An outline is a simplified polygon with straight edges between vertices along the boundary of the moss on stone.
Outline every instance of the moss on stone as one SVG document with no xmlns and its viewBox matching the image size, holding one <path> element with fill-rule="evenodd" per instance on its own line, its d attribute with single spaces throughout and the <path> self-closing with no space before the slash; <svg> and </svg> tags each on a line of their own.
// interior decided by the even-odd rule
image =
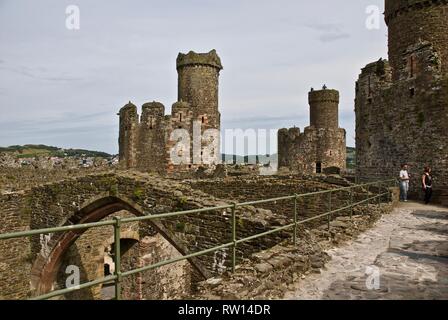
<svg viewBox="0 0 448 320">
<path fill-rule="evenodd" d="M 423 112 L 420 112 L 418 115 L 417 121 L 419 126 L 422 127 L 425 121 L 425 116 Z"/>
<path fill-rule="evenodd" d="M 134 200 L 138 200 L 136 201 L 143 199 L 144 195 L 144 190 L 138 187 L 136 188 L 135 188 L 133 192 L 133 196 Z"/>
<path fill-rule="evenodd" d="M 118 194 L 118 185 L 116 184 L 112 184 L 114 185 L 110 185 L 109 192 L 110 195 L 113 196 L 117 196 Z"/>
<path fill-rule="evenodd" d="M 175 228 L 177 232 L 185 232 L 186 226 L 187 225 L 183 222 L 177 222 Z"/>
</svg>

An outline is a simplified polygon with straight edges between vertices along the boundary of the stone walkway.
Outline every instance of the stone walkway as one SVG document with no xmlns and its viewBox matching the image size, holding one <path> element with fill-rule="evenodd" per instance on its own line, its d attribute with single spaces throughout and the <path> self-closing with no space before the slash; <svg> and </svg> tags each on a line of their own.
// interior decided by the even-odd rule
<svg viewBox="0 0 448 320">
<path fill-rule="evenodd" d="M 332 258 L 320 274 L 315 273 L 309 274 L 294 284 L 286 294 L 285 299 L 388 299 L 448 299 L 448 209 L 434 206 L 427 206 L 410 202 L 402 204 L 389 215 L 383 216 L 372 229 L 360 235 L 357 239 L 342 247 L 332 249 L 327 252 Z"/>
</svg>

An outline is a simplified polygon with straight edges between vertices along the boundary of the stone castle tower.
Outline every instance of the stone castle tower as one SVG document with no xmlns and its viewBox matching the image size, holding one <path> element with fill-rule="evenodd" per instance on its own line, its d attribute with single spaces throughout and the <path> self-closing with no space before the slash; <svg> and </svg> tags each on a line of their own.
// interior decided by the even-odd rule
<svg viewBox="0 0 448 320">
<path fill-rule="evenodd" d="M 165 115 L 165 106 L 158 102 L 147 103 L 143 105 L 140 119 L 135 105 L 130 103 L 121 108 L 118 114 L 120 118 L 119 147 L 119 156 L 121 165 L 125 168 L 163 173 L 189 172 L 203 166 L 216 164 L 219 160 L 219 144 L 220 116 L 218 105 L 219 74 L 222 69 L 221 60 L 214 49 L 208 53 L 196 53 L 191 51 L 187 54 L 179 53 L 176 64 L 178 75 L 178 101 L 172 105 L 171 115 Z M 181 133 L 186 133 L 189 140 L 178 141 Z"/>
<path fill-rule="evenodd" d="M 308 174 L 339 171 L 346 168 L 346 133 L 344 129 L 339 128 L 338 117 L 339 91 L 333 90 L 325 89 L 316 91 L 312 90 L 309 94 L 310 116 L 310 125 L 301 133 L 299 128 L 283 129 L 279 130 L 278 135 L 278 146 L 279 168 L 284 167 L 297 172 Z"/>
<path fill-rule="evenodd" d="M 381 60 L 368 64 L 362 71 L 356 84 L 356 101 L 355 99 L 357 164 L 359 176 L 373 178 L 397 177 L 401 164 L 406 163 L 411 166 L 411 189 L 415 192 L 420 189 L 420 179 L 424 166 L 432 166 L 438 190 L 448 187 L 448 34 L 448 1 L 408 0 L 385 0 L 385 17 L 389 33 L 389 61 Z"/>
</svg>

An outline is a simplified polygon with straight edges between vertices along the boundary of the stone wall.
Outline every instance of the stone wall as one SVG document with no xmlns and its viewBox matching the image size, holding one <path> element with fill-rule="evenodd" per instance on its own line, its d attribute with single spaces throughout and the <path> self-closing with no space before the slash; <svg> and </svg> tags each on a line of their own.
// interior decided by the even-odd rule
<svg viewBox="0 0 448 320">
<path fill-rule="evenodd" d="M 24 167 L 26 168 L 20 168 L 0 167 L 0 193 L 5 193 L 23 190 L 46 183 L 61 181 L 69 177 L 78 177 L 106 171 L 102 168 L 92 168 L 66 169 L 39 169 Z"/>
<path fill-rule="evenodd" d="M 329 90 L 325 89 L 317 91 L 312 90 L 309 94 L 310 114 L 310 125 L 301 133 L 299 128 L 283 129 L 279 130 L 278 135 L 278 165 L 280 169 L 284 167 L 296 172 L 304 174 L 309 174 L 322 173 L 328 168 L 336 168 L 343 171 L 346 167 L 346 134 L 345 130 L 338 127 L 338 114 L 339 92 L 335 90 Z"/>
<path fill-rule="evenodd" d="M 448 22 L 447 1 L 409 0 L 386 0 L 385 3 L 386 8 L 385 15 L 386 22 L 389 28 L 389 57 L 395 81 L 400 79 L 399 71 L 407 61 L 403 59 L 403 53 L 407 50 L 409 46 L 420 40 L 424 41 L 428 41 L 434 46 L 434 50 L 438 55 L 442 63 L 442 72 L 446 75 L 448 71 L 448 33 L 446 31 L 448 28 Z"/>
<path fill-rule="evenodd" d="M 337 189 L 351 184 L 343 179 L 336 179 L 327 178 L 328 182 L 315 180 L 306 180 L 298 176 L 284 176 L 260 177 L 229 178 L 210 180 L 194 181 L 190 181 L 191 186 L 216 197 L 230 199 L 239 203 L 284 197 L 296 194 L 299 195 L 314 192 Z M 329 211 L 330 207 L 329 199 L 330 193 L 298 198 L 297 205 L 298 219 L 305 219 Z M 290 199 L 254 205 L 258 208 L 265 209 L 282 216 L 289 222 L 293 222 L 294 206 L 294 200 Z M 335 209 L 344 207 L 350 204 L 350 193 L 346 191 L 334 191 L 331 196 L 331 208 Z M 365 200 L 369 191 L 369 196 L 372 196 L 379 191 L 371 187 L 370 190 L 364 188 L 356 188 L 353 193 L 353 202 Z M 313 222 L 307 224 L 307 226 L 317 225 L 328 218 L 326 218 Z M 350 212 L 347 210 L 334 215 L 346 215 Z M 385 192 L 386 188 L 381 191 Z M 384 197 L 383 201 L 387 201 Z"/>
<path fill-rule="evenodd" d="M 112 213 L 124 210 L 136 215 L 162 213 L 228 204 L 228 200 L 221 200 L 196 190 L 192 190 L 188 185 L 154 176 L 131 173 L 105 173 L 70 179 L 55 183 L 50 183 L 19 192 L 2 195 L 0 204 L 2 233 L 31 229 L 36 229 L 96 221 L 109 217 Z M 0 241 L 0 254 L 8 259 L 2 262 L 1 299 L 22 298 L 48 291 L 54 284 L 54 278 L 60 270 L 64 271 L 64 256 L 66 265 L 73 261 L 78 261 L 83 266 L 82 279 L 92 279 L 101 273 L 101 261 L 104 257 L 104 242 L 110 238 L 111 227 L 107 232 L 101 229 L 84 233 L 72 232 L 35 236 L 21 240 Z M 223 210 L 164 219 L 147 224 L 171 243 L 181 255 L 210 248 L 231 241 L 231 210 Z M 238 220 L 238 237 L 244 237 L 269 230 L 273 227 L 285 224 L 285 219 L 268 211 L 250 207 L 237 210 Z M 196 271 L 188 277 L 197 279 L 199 275 L 205 277 L 224 272 L 231 264 L 230 250 L 226 249 L 189 260 Z M 278 234 L 271 237 L 243 244 L 238 248 L 237 257 L 239 261 L 246 255 L 271 247 L 289 235 Z M 175 256 L 173 252 L 168 250 L 153 255 L 167 258 Z M 166 289 L 165 294 L 168 298 L 172 294 L 176 296 L 183 290 L 178 289 Z M 98 298 L 99 293 L 98 288 L 80 294 Z M 186 271 L 184 267 L 172 270 L 175 278 Z M 141 276 L 140 284 L 155 279 Z M 140 244 L 143 238 L 152 234 L 139 232 Z M 141 258 L 146 262 L 151 257 Z M 160 244 L 161 250 L 167 246 Z M 141 297 L 147 294 L 142 290 Z M 141 254 L 146 255 L 142 248 Z"/>
<path fill-rule="evenodd" d="M 197 292 L 193 298 L 197 299 L 228 300 L 253 299 L 257 300 L 274 299 L 284 299 L 285 292 L 290 291 L 301 278 L 310 273 L 320 273 L 330 259 L 325 251 L 331 248 L 342 244 L 353 239 L 362 232 L 368 229 L 383 215 L 391 212 L 392 205 L 386 204 L 380 206 L 376 205 L 366 206 L 356 208 L 352 220 L 345 217 L 338 218 L 331 223 L 330 241 L 328 232 L 322 231 L 327 229 L 326 225 L 313 229 L 305 229 L 301 226 L 298 231 L 299 236 L 297 245 L 286 242 L 258 253 L 254 254 L 237 267 L 235 274 L 227 273 L 219 277 L 215 277 L 199 283 Z"/>
<path fill-rule="evenodd" d="M 356 86 L 355 110 L 356 114 L 356 141 L 358 176 L 373 179 L 398 177 L 401 164 L 406 163 L 410 165 L 411 183 L 411 194 L 417 198 L 421 188 L 421 177 L 425 166 L 432 166 L 436 199 L 448 186 L 448 133 L 446 129 L 448 122 L 448 81 L 446 65 L 447 53 L 448 5 L 445 1 L 427 2 L 414 0 L 386 1 L 386 21 L 389 27 L 389 43 L 390 61 L 380 60 L 363 68 Z"/>
</svg>

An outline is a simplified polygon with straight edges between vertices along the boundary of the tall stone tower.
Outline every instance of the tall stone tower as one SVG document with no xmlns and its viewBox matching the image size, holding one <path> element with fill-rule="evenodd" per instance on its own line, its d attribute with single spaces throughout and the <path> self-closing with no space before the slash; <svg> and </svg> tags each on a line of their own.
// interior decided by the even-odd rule
<svg viewBox="0 0 448 320">
<path fill-rule="evenodd" d="M 441 65 L 441 71 L 446 75 L 448 71 L 448 22 L 447 1 L 409 0 L 385 0 L 385 20 L 388 27 L 388 36 L 389 58 L 394 82 L 404 77 L 402 71 L 407 70 L 418 61 L 410 61 L 403 56 L 403 53 L 409 50 L 409 48 L 419 42 L 429 42 L 440 59 Z"/>
<path fill-rule="evenodd" d="M 207 124 L 207 127 L 211 127 L 219 129 L 220 125 L 220 114 L 218 108 L 219 74 L 223 68 L 220 59 L 215 50 L 213 50 L 208 53 L 196 53 L 191 51 L 187 54 L 180 53 L 177 58 L 178 84 L 178 100 L 189 103 L 193 112 L 193 116 Z"/>
<path fill-rule="evenodd" d="M 313 91 L 309 92 L 310 118 L 310 125 L 316 128 L 329 129 L 337 129 L 339 125 L 338 120 L 339 92 L 336 90 L 330 90 L 326 89 L 324 90 Z"/>
<path fill-rule="evenodd" d="M 206 134 L 207 130 L 212 129 L 218 133 L 220 129 L 220 116 L 218 100 L 219 92 L 219 73 L 223 69 L 220 58 L 214 49 L 207 53 L 196 53 L 191 51 L 187 54 L 179 53 L 176 63 L 178 74 L 178 101 L 189 103 L 193 121 L 191 135 L 192 137 L 191 154 L 194 164 L 201 161 L 218 163 L 220 160 L 220 151 L 211 155 L 213 159 L 204 159 L 206 152 L 203 150 L 209 148 L 213 145 L 215 149 L 220 146 L 219 134 L 211 136 Z M 200 129 L 201 137 L 198 137 L 198 135 Z M 199 144 L 202 147 L 198 148 Z"/>
<path fill-rule="evenodd" d="M 442 190 L 448 187 L 448 22 L 448 1 L 402 0 L 385 0 L 385 20 L 388 26 L 389 36 L 389 61 L 381 59 L 364 67 L 356 84 L 356 97 L 355 101 L 357 162 L 358 174 L 360 178 L 376 179 L 397 177 L 401 164 L 406 163 L 411 166 L 411 192 L 416 196 L 420 189 L 420 179 L 424 166 L 432 166 L 437 187 L 436 198 L 441 199 Z"/>
<path fill-rule="evenodd" d="M 143 104 L 140 120 L 135 104 L 130 103 L 121 108 L 118 114 L 120 118 L 119 147 L 120 164 L 125 168 L 143 171 L 153 171 L 161 173 L 188 173 L 202 166 L 206 167 L 217 163 L 220 159 L 219 145 L 220 115 L 218 101 L 219 73 L 222 69 L 221 61 L 215 50 L 205 53 L 196 53 L 191 51 L 187 54 L 179 53 L 176 63 L 176 67 L 178 74 L 178 101 L 172 105 L 171 115 L 165 115 L 165 106 L 158 101 Z M 178 143 L 177 136 L 178 130 L 186 132 L 190 138 L 189 142 Z M 180 160 L 173 160 L 173 155 Z"/>
<path fill-rule="evenodd" d="M 137 153 L 136 146 L 138 138 L 139 124 L 137 109 L 135 105 L 130 102 L 120 109 L 118 114 L 120 123 L 119 128 L 119 160 L 125 167 L 130 168 L 137 166 Z"/>
<path fill-rule="evenodd" d="M 279 168 L 286 167 L 291 170 L 306 174 L 322 173 L 327 172 L 335 173 L 346 168 L 346 133 L 344 129 L 339 128 L 338 117 L 339 95 L 338 91 L 325 88 L 317 91 L 313 90 L 309 93 L 310 117 L 310 126 L 304 129 L 304 133 L 300 133 L 300 128 L 282 129 L 278 132 L 278 146 Z"/>
</svg>

